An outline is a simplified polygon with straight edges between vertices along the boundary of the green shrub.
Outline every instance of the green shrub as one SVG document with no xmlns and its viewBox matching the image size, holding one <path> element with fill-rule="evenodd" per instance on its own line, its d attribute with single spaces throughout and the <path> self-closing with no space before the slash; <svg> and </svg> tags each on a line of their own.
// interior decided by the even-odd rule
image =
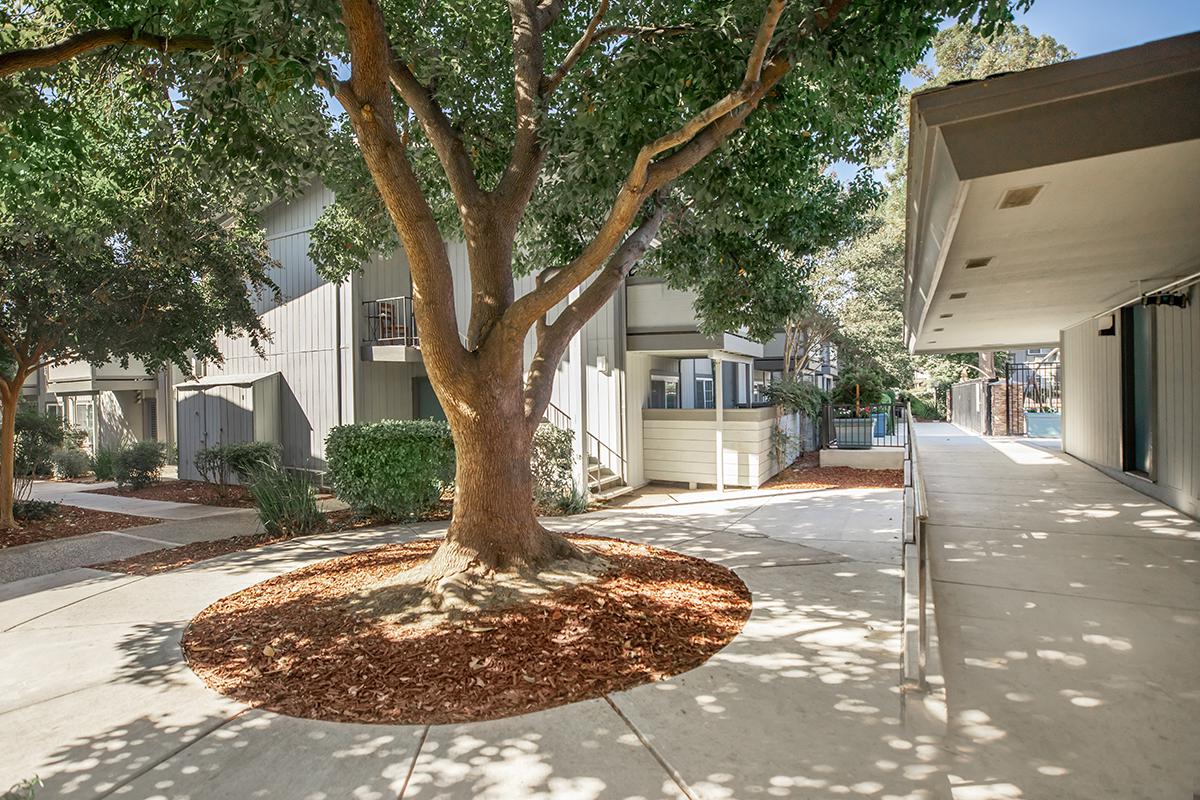
<svg viewBox="0 0 1200 800">
<path fill-rule="evenodd" d="M 326 450 L 329 478 L 335 493 L 357 511 L 393 520 L 414 518 L 434 505 L 440 497 L 443 487 L 449 484 L 454 475 L 454 448 L 448 425 L 444 421 L 426 420 L 389 421 L 370 424 L 354 424 L 335 427 L 326 440 Z"/>
<path fill-rule="evenodd" d="M 543 505 L 558 508 L 563 500 L 572 496 L 576 491 L 573 469 L 575 464 L 574 437 L 571 432 L 548 423 L 541 423 L 534 433 L 531 466 L 534 483 L 534 499 Z"/>
<path fill-rule="evenodd" d="M 92 471 L 97 480 L 102 481 L 110 481 L 115 479 L 116 471 L 116 461 L 118 454 L 117 450 L 110 448 L 100 448 L 96 452 L 92 459 Z"/>
<path fill-rule="evenodd" d="M 61 418 L 54 415 L 40 413 L 32 406 L 24 405 L 19 408 L 16 416 L 14 465 L 16 474 L 33 475 L 47 475 L 52 472 L 53 466 L 51 459 L 55 450 L 64 444 L 64 427 Z"/>
<path fill-rule="evenodd" d="M 13 507 L 14 517 L 21 521 L 34 521 L 48 518 L 59 508 L 60 502 L 54 501 L 28 499 L 14 499 Z"/>
<path fill-rule="evenodd" d="M 36 790 L 43 787 L 43 783 L 38 776 L 32 778 L 20 781 L 12 786 L 0 796 L 0 800 L 34 800 L 36 794 Z"/>
<path fill-rule="evenodd" d="M 815 420 L 820 416 L 823 405 L 829 402 L 828 395 L 813 383 L 792 379 L 768 385 L 764 393 L 771 402 L 784 406 L 788 410 L 802 413 L 811 420 Z"/>
<path fill-rule="evenodd" d="M 122 449 L 117 455 L 114 467 L 116 482 L 120 488 L 140 489 L 157 482 L 162 468 L 165 464 L 165 450 L 161 444 L 153 441 L 141 441 Z"/>
<path fill-rule="evenodd" d="M 560 513 L 566 515 L 572 515 L 586 513 L 589 505 L 589 499 L 586 493 L 572 489 L 569 493 L 562 495 L 555 500 L 553 507 Z"/>
<path fill-rule="evenodd" d="M 88 473 L 91 468 L 91 460 L 85 451 L 74 449 L 59 448 L 52 453 L 51 459 L 55 476 L 61 479 L 71 479 L 78 478 Z"/>
<path fill-rule="evenodd" d="M 278 468 L 280 464 L 280 451 L 278 446 L 271 442 L 251 442 L 231 443 L 202 449 L 197 452 L 193 464 L 206 482 L 221 485 L 228 485 L 234 476 L 243 484 L 247 484 L 254 473 L 266 468 Z"/>
<path fill-rule="evenodd" d="M 290 473 L 275 466 L 263 464 L 247 476 L 252 496 L 258 509 L 260 518 L 267 532 L 292 535 L 307 533 L 317 529 L 323 523 L 323 517 L 318 507 L 315 491 L 309 479 L 304 476 Z"/>
</svg>

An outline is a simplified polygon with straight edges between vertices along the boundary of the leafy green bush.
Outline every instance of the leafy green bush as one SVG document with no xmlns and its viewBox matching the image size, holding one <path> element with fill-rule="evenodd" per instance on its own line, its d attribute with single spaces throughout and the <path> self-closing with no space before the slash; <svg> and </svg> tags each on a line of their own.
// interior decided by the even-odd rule
<svg viewBox="0 0 1200 800">
<path fill-rule="evenodd" d="M 261 464 L 247 476 L 251 494 L 258 509 L 260 518 L 267 532 L 292 535 L 307 533 L 317 529 L 323 523 L 323 517 L 318 507 L 315 491 L 309 479 L 304 476 L 290 473 L 273 465 Z"/>
<path fill-rule="evenodd" d="M 194 460 L 194 465 L 206 482 L 221 485 L 228 485 L 234 476 L 245 485 L 255 473 L 267 468 L 278 468 L 280 464 L 280 451 L 278 446 L 271 442 L 253 442 L 230 443 L 201 449 L 197 453 Z"/>
<path fill-rule="evenodd" d="M 766 388 L 764 393 L 771 402 L 783 405 L 786 409 L 802 413 L 811 420 L 817 419 L 821 413 L 822 406 L 829 401 L 827 394 L 814 384 L 802 381 L 792 379 L 772 384 Z"/>
<path fill-rule="evenodd" d="M 39 500 L 26 498 L 14 500 L 13 508 L 14 516 L 19 521 L 34 521 L 44 519 L 52 515 L 59 507 L 60 503 L 56 501 Z"/>
<path fill-rule="evenodd" d="M 14 465 L 16 474 L 31 475 L 46 475 L 51 473 L 53 466 L 51 459 L 55 449 L 64 446 L 64 429 L 62 420 L 58 416 L 38 412 L 36 408 L 28 405 L 24 405 L 19 408 L 16 416 Z"/>
<path fill-rule="evenodd" d="M 586 493 L 572 489 L 569 493 L 562 495 L 555 500 L 553 507 L 560 513 L 566 515 L 572 515 L 586 513 L 589 505 L 589 500 Z"/>
<path fill-rule="evenodd" d="M 110 448 L 100 448 L 96 452 L 92 459 L 92 471 L 97 480 L 102 481 L 109 481 L 114 479 L 116 474 L 116 461 L 118 454 L 117 450 Z"/>
<path fill-rule="evenodd" d="M 114 469 L 116 482 L 120 488 L 140 489 L 157 482 L 162 468 L 165 464 L 165 450 L 161 444 L 153 441 L 141 441 L 120 450 L 115 459 Z"/>
<path fill-rule="evenodd" d="M 84 451 L 77 449 L 60 448 L 52 452 L 51 459 L 55 476 L 61 479 L 71 479 L 78 478 L 88 473 L 91 468 L 91 459 Z"/>
<path fill-rule="evenodd" d="M 576 492 L 573 470 L 575 462 L 573 433 L 548 423 L 541 423 L 534 433 L 531 460 L 531 469 L 534 481 L 534 499 L 544 505 L 561 509 L 562 502 Z M 583 503 L 586 509 L 586 495 Z"/>
<path fill-rule="evenodd" d="M 454 475 L 454 449 L 449 427 L 445 422 L 433 420 L 388 421 L 370 424 L 354 424 L 335 427 L 326 440 L 326 453 L 329 477 L 335 493 L 357 511 L 389 519 L 411 519 L 429 509 L 438 501 L 443 487 L 449 484 Z"/>
</svg>

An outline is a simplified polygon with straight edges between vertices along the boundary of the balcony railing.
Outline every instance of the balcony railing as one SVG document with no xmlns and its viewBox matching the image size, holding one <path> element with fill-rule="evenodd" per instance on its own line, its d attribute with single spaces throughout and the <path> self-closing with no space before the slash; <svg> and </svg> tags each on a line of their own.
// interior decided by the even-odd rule
<svg viewBox="0 0 1200 800">
<path fill-rule="evenodd" d="M 411 297 L 395 297 L 363 302 L 365 324 L 364 341 L 369 344 L 415 347 L 421 346 L 416 326 Z"/>
</svg>

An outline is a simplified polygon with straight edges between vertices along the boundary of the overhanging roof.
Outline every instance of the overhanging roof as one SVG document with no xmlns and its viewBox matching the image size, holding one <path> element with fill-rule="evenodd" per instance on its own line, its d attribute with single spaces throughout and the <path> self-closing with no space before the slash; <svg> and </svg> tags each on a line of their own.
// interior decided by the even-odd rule
<svg viewBox="0 0 1200 800">
<path fill-rule="evenodd" d="M 907 192 L 905 330 L 911 351 L 934 352 L 1038 346 L 1058 342 L 1058 331 L 1137 297 L 1200 269 L 1200 39 L 1200 32 L 1093 57 L 920 93 L 912 99 Z M 1028 206 L 1000 207 L 1011 190 L 1038 188 Z"/>
</svg>

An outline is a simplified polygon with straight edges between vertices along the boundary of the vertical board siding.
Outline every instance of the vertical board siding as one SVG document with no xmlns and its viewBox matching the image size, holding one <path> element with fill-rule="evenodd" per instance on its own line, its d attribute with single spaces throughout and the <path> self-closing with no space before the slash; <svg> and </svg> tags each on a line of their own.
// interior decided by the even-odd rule
<svg viewBox="0 0 1200 800">
<path fill-rule="evenodd" d="M 1155 358 L 1155 408 L 1153 454 L 1155 491 L 1147 491 L 1191 514 L 1200 508 L 1200 399 L 1200 304 L 1193 302 L 1185 309 L 1157 306 L 1153 311 Z M 1116 471 L 1122 470 L 1121 449 L 1122 421 L 1121 398 L 1121 317 L 1117 314 L 1117 336 L 1098 336 L 1098 321 L 1092 320 L 1062 331 L 1063 385 L 1063 448 L 1068 453 L 1096 465 Z"/>
</svg>

